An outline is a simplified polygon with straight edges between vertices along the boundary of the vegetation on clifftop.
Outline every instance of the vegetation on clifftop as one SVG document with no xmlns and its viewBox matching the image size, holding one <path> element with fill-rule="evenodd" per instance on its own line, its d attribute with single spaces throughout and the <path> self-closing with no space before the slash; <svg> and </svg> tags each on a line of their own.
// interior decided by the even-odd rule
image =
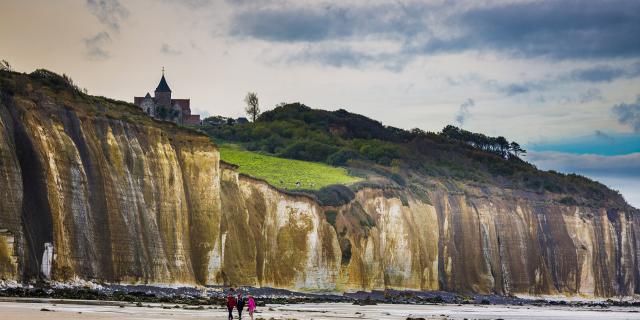
<svg viewBox="0 0 640 320">
<path fill-rule="evenodd" d="M 284 158 L 320 162 L 335 166 L 343 166 L 364 169 L 386 176 L 401 186 L 406 186 L 417 176 L 440 178 L 535 192 L 556 194 L 566 203 L 601 205 L 605 203 L 610 207 L 626 207 L 627 205 L 619 194 L 600 183 L 576 174 L 563 174 L 552 171 L 541 171 L 521 158 L 525 152 L 516 142 L 511 142 L 503 137 L 491 137 L 450 126 L 438 133 L 428 132 L 418 129 L 407 130 L 386 126 L 379 122 L 341 109 L 336 111 L 317 110 L 299 103 L 281 105 L 260 115 L 257 121 L 243 124 L 228 124 L 204 125 L 200 128 L 215 140 L 235 143 L 249 150 Z"/>
</svg>

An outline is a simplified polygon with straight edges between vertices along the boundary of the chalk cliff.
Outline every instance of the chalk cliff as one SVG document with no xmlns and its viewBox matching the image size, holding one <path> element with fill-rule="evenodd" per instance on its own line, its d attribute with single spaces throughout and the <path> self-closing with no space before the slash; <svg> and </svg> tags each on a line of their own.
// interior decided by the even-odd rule
<svg viewBox="0 0 640 320">
<path fill-rule="evenodd" d="M 576 294 L 588 296 L 629 295 L 640 291 L 640 223 L 636 210 L 561 204 L 552 196 L 489 186 L 480 186 L 421 177 L 422 191 L 404 189 L 364 187 L 356 191 L 354 199 L 339 206 L 323 206 L 310 196 L 283 192 L 264 182 L 241 175 L 231 165 L 220 162 L 218 150 L 207 136 L 148 118 L 133 105 L 87 96 L 59 84 L 55 74 L 42 72 L 28 76 L 14 73 L 1 73 L 0 98 L 0 278 L 19 280 L 41 277 L 63 281 L 75 278 L 119 283 L 252 285 L 318 291 L 367 290 L 387 288 L 509 294 Z"/>
</svg>

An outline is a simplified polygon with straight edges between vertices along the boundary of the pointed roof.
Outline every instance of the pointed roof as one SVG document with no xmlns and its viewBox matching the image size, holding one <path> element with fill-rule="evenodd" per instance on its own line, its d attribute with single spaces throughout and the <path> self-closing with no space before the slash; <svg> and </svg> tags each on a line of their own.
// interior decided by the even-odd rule
<svg viewBox="0 0 640 320">
<path fill-rule="evenodd" d="M 168 85 L 166 81 L 163 73 L 162 77 L 159 84 L 155 90 L 155 92 L 171 92 L 171 90 Z"/>
<path fill-rule="evenodd" d="M 145 98 L 151 98 L 150 92 L 149 94 L 147 91 L 147 95 L 146 93 Z"/>
</svg>

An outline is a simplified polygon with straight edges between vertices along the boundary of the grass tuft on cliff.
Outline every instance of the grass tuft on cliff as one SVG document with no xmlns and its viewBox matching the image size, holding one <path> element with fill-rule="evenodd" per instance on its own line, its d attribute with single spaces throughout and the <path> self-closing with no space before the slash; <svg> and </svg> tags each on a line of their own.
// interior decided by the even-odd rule
<svg viewBox="0 0 640 320">
<path fill-rule="evenodd" d="M 354 177 L 349 175 L 346 169 L 327 165 L 327 164 L 281 158 L 266 155 L 255 152 L 243 150 L 236 145 L 228 144 L 224 144 L 219 147 L 221 159 L 226 162 L 236 165 L 241 173 L 257 178 L 265 180 L 272 185 L 282 189 L 293 190 L 299 189 L 314 190 L 318 190 L 329 185 L 342 184 L 348 184 L 360 181 L 360 178 Z M 300 186 L 295 184 L 300 181 Z"/>
</svg>

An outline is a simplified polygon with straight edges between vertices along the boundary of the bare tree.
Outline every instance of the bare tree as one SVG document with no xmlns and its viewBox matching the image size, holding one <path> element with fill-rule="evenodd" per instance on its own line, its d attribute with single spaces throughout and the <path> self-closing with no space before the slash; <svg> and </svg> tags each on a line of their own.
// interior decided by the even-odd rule
<svg viewBox="0 0 640 320">
<path fill-rule="evenodd" d="M 256 93 L 254 92 L 248 92 L 244 100 L 247 105 L 245 109 L 246 113 L 251 117 L 253 122 L 255 122 L 257 118 L 260 113 L 259 105 L 259 101 Z"/>
</svg>

